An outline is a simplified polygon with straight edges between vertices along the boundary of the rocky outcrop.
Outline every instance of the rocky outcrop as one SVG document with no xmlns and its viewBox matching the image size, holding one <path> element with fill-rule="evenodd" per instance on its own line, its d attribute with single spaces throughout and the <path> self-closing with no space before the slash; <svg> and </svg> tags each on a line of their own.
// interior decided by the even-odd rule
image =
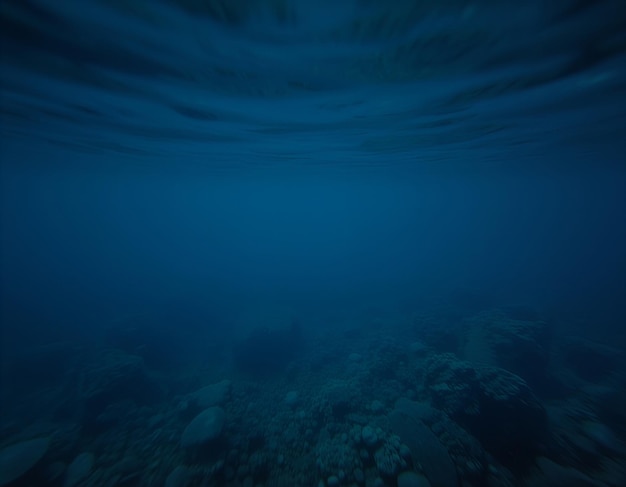
<svg viewBox="0 0 626 487">
<path fill-rule="evenodd" d="M 534 386 L 542 386 L 546 379 L 546 374 L 550 353 L 550 330 L 547 322 L 537 319 L 523 319 L 519 317 L 513 317 L 501 310 L 497 309 L 481 313 L 467 321 L 466 341 L 462 355 L 467 360 L 477 365 L 490 365 L 505 369 L 521 377 L 528 383 Z"/>
<path fill-rule="evenodd" d="M 523 379 L 503 369 L 494 367 L 476 367 L 449 354 L 441 354 L 428 360 L 424 374 L 424 383 L 434 407 L 443 411 L 481 441 L 486 450 L 508 467 L 513 468 L 522 467 L 529 464 L 535 456 L 539 445 L 543 439 L 547 429 L 546 414 L 544 408 Z"/>
<path fill-rule="evenodd" d="M 154 380 L 150 376 L 141 358 L 133 355 L 129 355 L 114 349 L 103 353 L 96 357 L 91 365 L 84 370 L 80 390 L 85 406 L 86 420 L 91 421 L 98 417 L 109 406 L 118 402 L 130 400 L 138 404 L 145 404 L 155 400 L 160 396 L 161 391 Z"/>
</svg>

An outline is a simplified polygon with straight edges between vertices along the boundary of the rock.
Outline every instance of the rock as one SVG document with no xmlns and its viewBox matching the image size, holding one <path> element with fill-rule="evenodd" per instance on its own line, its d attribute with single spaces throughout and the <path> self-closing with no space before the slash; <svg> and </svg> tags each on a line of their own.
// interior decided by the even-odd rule
<svg viewBox="0 0 626 487">
<path fill-rule="evenodd" d="M 385 442 L 382 446 L 378 448 L 374 454 L 374 461 L 379 472 L 382 476 L 390 478 L 391 477 L 395 477 L 399 470 L 406 467 L 406 463 L 397 450 L 390 442 Z"/>
<path fill-rule="evenodd" d="M 421 402 L 413 401 L 407 398 L 401 397 L 395 402 L 394 409 L 405 413 L 411 417 L 428 423 L 433 419 L 436 414 L 436 412 L 428 402 Z"/>
<path fill-rule="evenodd" d="M 231 380 L 222 380 L 220 382 L 206 386 L 191 394 L 189 398 L 190 402 L 196 405 L 200 408 L 205 409 L 214 406 L 219 406 L 224 402 L 231 389 Z"/>
<path fill-rule="evenodd" d="M 54 483 L 55 485 L 65 472 L 66 470 L 66 466 L 63 462 L 57 461 L 46 466 L 45 471 L 45 480 L 50 483 Z"/>
<path fill-rule="evenodd" d="M 379 439 L 374 429 L 369 426 L 365 426 L 362 430 L 361 436 L 364 444 L 369 447 L 373 447 L 378 443 Z"/>
<path fill-rule="evenodd" d="M 589 385 L 581 390 L 582 396 L 593 400 L 593 405 L 598 417 L 605 423 L 610 425 L 620 437 L 626 438 L 626 376 L 622 373 L 616 373 L 611 376 L 611 380 L 605 385 L 597 384 Z"/>
<path fill-rule="evenodd" d="M 582 432 L 605 452 L 615 455 L 621 456 L 625 456 L 626 450 L 620 440 L 609 427 L 597 421 L 588 420 L 590 421 L 583 421 L 581 425 Z"/>
<path fill-rule="evenodd" d="M 606 487 L 606 484 L 591 478 L 579 471 L 573 468 L 560 465 L 544 457 L 537 458 L 537 466 L 538 468 L 529 484 L 538 487 Z"/>
<path fill-rule="evenodd" d="M 461 485 L 472 485 L 479 486 L 484 485 L 485 479 L 490 476 L 489 471 L 490 462 L 497 464 L 488 455 L 480 442 L 465 429 L 446 415 L 439 415 L 434 423 L 426 423 L 447 451 L 456 468 L 456 473 Z M 490 483 L 490 487 L 507 487 L 506 484 Z M 422 468 L 422 472 L 428 477 L 428 473 Z M 503 468 L 497 471 L 509 472 Z"/>
<path fill-rule="evenodd" d="M 526 381 L 534 385 L 544 385 L 546 380 L 546 374 L 550 351 L 550 330 L 547 323 L 527 313 L 511 317 L 513 313 L 497 309 L 481 313 L 467 322 L 468 326 L 467 340 L 464 349 L 464 358 L 476 365 L 483 365 L 494 366 L 508 370 L 521 377 Z"/>
<path fill-rule="evenodd" d="M 138 404 L 146 404 L 157 398 L 161 392 L 156 382 L 150 377 L 141 357 L 126 354 L 116 350 L 108 350 L 97 356 L 85 372 L 81 387 L 81 392 L 85 402 L 88 421 L 94 420 L 110 405 L 117 402 L 131 400 Z"/>
<path fill-rule="evenodd" d="M 404 472 L 399 475 L 397 481 L 397 487 L 432 487 L 428 479 L 422 475 L 418 474 L 414 472 L 408 471 L 409 472 Z"/>
<path fill-rule="evenodd" d="M 361 404 L 361 396 L 357 387 L 351 382 L 344 380 L 330 380 L 322 391 L 319 398 L 325 407 L 329 408 L 333 415 L 337 419 L 343 419 L 346 415 L 355 411 Z"/>
<path fill-rule="evenodd" d="M 377 400 L 373 400 L 371 404 L 369 409 L 374 413 L 381 413 L 385 410 L 385 406 L 384 405 L 381 401 Z"/>
<path fill-rule="evenodd" d="M 63 484 L 64 487 L 72 487 L 84 479 L 90 474 L 94 464 L 95 459 L 92 453 L 85 452 L 78 455 L 68 466 Z"/>
<path fill-rule="evenodd" d="M 46 453 L 49 447 L 50 442 L 50 438 L 38 438 L 20 442 L 4 448 L 0 452 L 0 487 L 4 486 L 19 478 L 32 469 Z"/>
<path fill-rule="evenodd" d="M 218 438 L 222 431 L 225 420 L 225 413 L 222 408 L 215 406 L 206 409 L 195 417 L 185 429 L 181 439 L 181 446 L 188 447 L 197 446 L 209 442 Z"/>
<path fill-rule="evenodd" d="M 137 482 L 142 475 L 145 466 L 141 459 L 132 453 L 127 453 L 124 457 L 115 463 L 110 470 L 116 474 L 120 480 L 116 486 L 126 486 L 137 485 Z"/>
<path fill-rule="evenodd" d="M 481 441 L 485 449 L 509 468 L 524 466 L 533 461 L 537 448 L 547 433 L 547 416 L 544 408 L 523 379 L 503 369 L 495 367 L 476 367 L 468 362 L 461 361 L 451 354 L 442 354 L 427 360 L 424 381 L 435 407 L 442 410 Z"/>
<path fill-rule="evenodd" d="M 333 476 L 338 476 L 339 472 L 344 472 L 347 476 L 341 480 L 346 484 L 353 479 L 349 478 L 354 471 L 362 466 L 362 462 L 358 455 L 358 451 L 350 446 L 350 444 L 341 440 L 338 435 L 334 437 L 322 440 L 316 444 L 315 450 L 316 458 L 316 465 L 319 473 L 322 478 L 327 478 Z"/>
<path fill-rule="evenodd" d="M 398 435 L 410 450 L 414 465 L 421 465 L 425 475 L 434 486 L 441 487 L 454 487 L 458 485 L 455 466 L 446 449 L 436 436 L 418 417 L 413 417 L 403 409 L 395 409 L 389 416 L 390 424 L 394 433 Z"/>
</svg>

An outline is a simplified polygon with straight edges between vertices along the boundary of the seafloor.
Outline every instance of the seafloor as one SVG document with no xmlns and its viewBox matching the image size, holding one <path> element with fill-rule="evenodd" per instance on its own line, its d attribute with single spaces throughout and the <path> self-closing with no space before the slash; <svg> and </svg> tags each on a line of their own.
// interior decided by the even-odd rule
<svg viewBox="0 0 626 487">
<path fill-rule="evenodd" d="M 622 336 L 607 344 L 564 333 L 567 328 L 527 308 L 490 308 L 467 311 L 446 309 L 392 319 L 373 312 L 357 319 L 330 321 L 323 327 L 310 327 L 297 321 L 273 324 L 227 338 L 155 327 L 146 318 L 119 320 L 98 338 L 79 343 L 58 341 L 6 354 L 3 360 L 0 462 L 0 486 L 243 486 L 247 487 L 344 486 L 390 487 L 625 486 L 626 482 L 626 379 Z"/>
</svg>

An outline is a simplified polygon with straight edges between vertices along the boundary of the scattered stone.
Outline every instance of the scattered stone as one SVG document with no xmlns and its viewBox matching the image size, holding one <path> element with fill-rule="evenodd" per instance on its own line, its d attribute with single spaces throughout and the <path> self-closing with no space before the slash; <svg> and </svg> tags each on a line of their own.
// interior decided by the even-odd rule
<svg viewBox="0 0 626 487">
<path fill-rule="evenodd" d="M 350 413 L 357 409 L 361 402 L 361 397 L 358 388 L 351 382 L 344 380 L 331 380 L 326 386 L 322 392 L 320 400 L 324 403 L 324 407 L 329 408 L 335 418 L 340 420 Z"/>
<path fill-rule="evenodd" d="M 0 452 L 0 487 L 4 486 L 19 478 L 33 468 L 45 454 L 49 448 L 50 438 L 38 438 L 20 442 L 4 448 Z"/>
<path fill-rule="evenodd" d="M 403 443 L 400 447 L 399 452 L 400 456 L 404 459 L 406 460 L 411 458 L 411 452 L 408 446 L 404 444 Z"/>
<path fill-rule="evenodd" d="M 318 442 L 315 449 L 316 457 L 316 466 L 322 478 L 327 478 L 333 476 L 340 478 L 340 471 L 349 476 L 358 468 L 362 467 L 362 462 L 356 450 L 348 444 L 342 442 L 338 436 Z"/>
<path fill-rule="evenodd" d="M 196 416 L 184 430 L 181 440 L 181 446 L 188 447 L 197 446 L 209 442 L 218 438 L 222 431 L 225 420 L 225 413 L 223 409 L 217 406 L 208 408 Z"/>
<path fill-rule="evenodd" d="M 370 410 L 374 413 L 380 413 L 384 411 L 385 407 L 383 403 L 381 401 L 377 400 L 373 400 L 370 406 Z"/>
<path fill-rule="evenodd" d="M 406 467 L 406 462 L 403 460 L 398 452 L 390 442 L 385 442 L 374 454 L 374 460 L 377 468 L 380 474 L 386 477 L 394 477 L 400 469 Z"/>
</svg>

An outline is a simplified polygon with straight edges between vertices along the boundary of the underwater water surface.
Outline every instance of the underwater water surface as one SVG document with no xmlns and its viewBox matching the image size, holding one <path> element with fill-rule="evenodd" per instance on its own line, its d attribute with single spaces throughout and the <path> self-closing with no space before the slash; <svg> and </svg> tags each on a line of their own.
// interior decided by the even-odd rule
<svg viewBox="0 0 626 487">
<path fill-rule="evenodd" d="M 626 484 L 626 27 L 626 3 L 621 0 L 492 1 L 342 0 L 5 0 L 0 2 L 0 167 L 1 173 L 0 486 L 304 486 L 431 487 L 621 486 Z"/>
</svg>

